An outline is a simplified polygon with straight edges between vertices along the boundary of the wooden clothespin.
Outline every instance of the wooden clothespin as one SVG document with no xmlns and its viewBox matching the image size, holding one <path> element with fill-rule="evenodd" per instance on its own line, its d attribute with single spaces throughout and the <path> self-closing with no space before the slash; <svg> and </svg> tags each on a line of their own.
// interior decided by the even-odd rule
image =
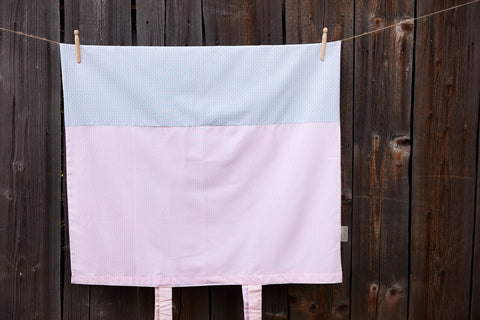
<svg viewBox="0 0 480 320">
<path fill-rule="evenodd" d="M 326 49 L 327 37 L 328 28 L 323 28 L 323 33 L 322 37 L 321 50 L 320 57 L 322 61 L 324 60 L 325 56 Z"/>
<path fill-rule="evenodd" d="M 76 52 L 76 57 L 77 63 L 80 63 L 81 61 L 80 45 L 79 30 L 74 30 L 74 36 Z"/>
</svg>

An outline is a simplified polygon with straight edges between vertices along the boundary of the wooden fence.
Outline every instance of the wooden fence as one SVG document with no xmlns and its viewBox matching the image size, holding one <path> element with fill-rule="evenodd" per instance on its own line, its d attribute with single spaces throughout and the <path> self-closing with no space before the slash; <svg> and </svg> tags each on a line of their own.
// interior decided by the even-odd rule
<svg viewBox="0 0 480 320">
<path fill-rule="evenodd" d="M 403 21 L 403 25 L 343 43 L 341 88 L 343 224 L 349 226 L 350 240 L 342 246 L 344 283 L 339 285 L 279 285 L 263 287 L 263 319 L 480 319 L 480 217 L 479 190 L 480 24 L 480 3 L 443 13 L 411 23 L 408 19 L 446 8 L 467 1 L 401 0 L 116 0 L 0 0 L 0 26 L 73 44 L 73 29 L 80 29 L 83 44 L 143 45 L 231 45 L 301 43 L 320 42 L 323 25 L 329 27 L 329 40 L 336 40 Z M 153 319 L 153 288 L 71 285 L 70 278 L 67 214 L 63 201 L 62 104 L 59 51 L 57 45 L 0 31 L 0 319 Z M 241 287 L 221 286 L 174 289 L 175 319 L 243 319 Z"/>
</svg>

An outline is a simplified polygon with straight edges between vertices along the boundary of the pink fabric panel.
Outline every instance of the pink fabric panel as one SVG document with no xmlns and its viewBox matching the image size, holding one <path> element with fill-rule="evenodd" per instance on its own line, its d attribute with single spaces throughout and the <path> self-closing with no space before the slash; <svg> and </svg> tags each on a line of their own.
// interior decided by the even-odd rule
<svg viewBox="0 0 480 320">
<path fill-rule="evenodd" d="M 340 243 L 340 131 L 338 123 L 312 123 L 251 126 L 160 127 L 116 127 L 88 126 L 66 127 L 67 149 L 67 183 L 73 283 L 144 286 L 182 286 L 220 284 L 325 283 L 341 282 Z"/>
</svg>

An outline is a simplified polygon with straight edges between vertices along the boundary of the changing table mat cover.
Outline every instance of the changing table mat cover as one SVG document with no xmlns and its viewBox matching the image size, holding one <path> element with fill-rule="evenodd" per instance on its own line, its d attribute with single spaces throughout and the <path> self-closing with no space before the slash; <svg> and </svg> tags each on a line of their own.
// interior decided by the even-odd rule
<svg viewBox="0 0 480 320">
<path fill-rule="evenodd" d="M 74 44 L 60 44 L 64 99 L 67 187 L 72 283 L 84 284 L 161 287 L 210 285 L 304 283 L 336 283 L 342 280 L 340 249 L 340 212 L 341 194 L 339 97 L 341 42 L 331 42 L 327 44 L 325 61 L 320 61 L 320 44 L 257 46 L 167 47 L 81 46 L 82 63 L 76 63 Z"/>
</svg>

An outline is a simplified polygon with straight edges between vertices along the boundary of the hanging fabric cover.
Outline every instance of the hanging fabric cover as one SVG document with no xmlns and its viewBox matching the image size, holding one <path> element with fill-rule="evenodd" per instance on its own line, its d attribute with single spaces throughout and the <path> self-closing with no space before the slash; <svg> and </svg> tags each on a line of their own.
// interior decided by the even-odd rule
<svg viewBox="0 0 480 320">
<path fill-rule="evenodd" d="M 157 47 L 81 46 L 82 62 L 76 63 L 74 45 L 60 44 L 65 112 L 68 211 L 72 276 L 72 283 L 99 285 L 145 286 L 157 288 L 156 318 L 171 318 L 171 286 L 243 285 L 246 318 L 261 319 L 261 285 L 288 283 L 336 283 L 342 280 L 340 252 L 340 200 L 341 196 L 339 99 L 341 42 L 327 43 L 325 60 L 320 62 L 320 44 L 265 46 L 201 47 Z"/>
</svg>

